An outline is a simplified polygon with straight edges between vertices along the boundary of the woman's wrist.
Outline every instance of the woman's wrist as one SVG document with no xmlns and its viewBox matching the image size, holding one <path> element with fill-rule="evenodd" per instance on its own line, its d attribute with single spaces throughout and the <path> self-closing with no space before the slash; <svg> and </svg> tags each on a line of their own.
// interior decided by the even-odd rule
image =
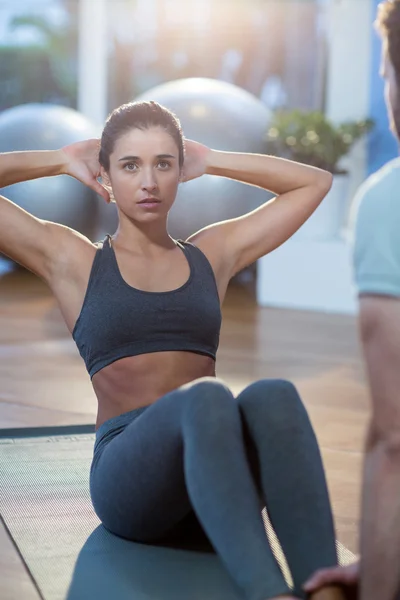
<svg viewBox="0 0 400 600">
<path fill-rule="evenodd" d="M 62 148 L 57 150 L 45 151 L 40 151 L 35 154 L 34 160 L 38 162 L 32 163 L 32 167 L 35 165 L 38 169 L 49 170 L 49 176 L 54 176 L 66 174 L 69 174 L 68 170 L 68 166 L 69 162 L 68 157 L 64 152 Z"/>
<path fill-rule="evenodd" d="M 54 167 L 60 171 L 56 174 L 60 175 L 64 174 L 66 175 L 70 175 L 69 167 L 70 163 L 70 158 L 63 148 L 53 152 L 55 152 L 54 159 Z"/>
<path fill-rule="evenodd" d="M 58 175 L 69 174 L 69 168 L 68 170 L 69 162 L 69 158 L 63 150 L 64 149 L 60 149 L 52 152 L 54 153 L 52 160 L 55 160 L 52 164 L 56 172 L 55 174 Z"/>
<path fill-rule="evenodd" d="M 216 150 L 210 149 L 206 157 L 206 163 L 205 174 L 214 175 L 221 175 L 221 172 L 225 166 L 226 169 L 226 157 L 227 153 Z"/>
</svg>

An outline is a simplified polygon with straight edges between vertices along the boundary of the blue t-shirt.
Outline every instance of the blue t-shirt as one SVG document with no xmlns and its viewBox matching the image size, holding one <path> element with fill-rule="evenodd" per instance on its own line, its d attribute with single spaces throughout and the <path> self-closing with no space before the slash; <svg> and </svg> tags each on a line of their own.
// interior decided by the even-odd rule
<svg viewBox="0 0 400 600">
<path fill-rule="evenodd" d="M 355 283 L 359 294 L 373 294 L 400 297 L 400 158 L 390 162 L 367 180 L 360 188 L 355 198 L 351 217 L 354 247 L 353 252 Z"/>
</svg>

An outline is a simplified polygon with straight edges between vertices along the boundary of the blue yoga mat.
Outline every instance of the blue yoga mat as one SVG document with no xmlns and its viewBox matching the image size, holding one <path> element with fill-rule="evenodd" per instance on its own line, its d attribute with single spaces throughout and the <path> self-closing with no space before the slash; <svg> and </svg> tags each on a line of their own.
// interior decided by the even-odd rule
<svg viewBox="0 0 400 600">
<path fill-rule="evenodd" d="M 78 426 L 70 428 L 7 430 L 0 432 L 0 515 L 21 555 L 41 597 L 46 600 L 242 600 L 242 596 L 211 547 L 205 550 L 137 544 L 110 534 L 100 523 L 92 508 L 89 493 L 89 472 L 94 442 L 93 426 Z M 269 528 L 266 516 L 263 512 L 267 530 L 273 545 L 275 553 L 288 578 L 287 567 L 279 545 Z M 346 564 L 355 560 L 354 555 L 338 542 L 338 550 L 341 563 Z"/>
</svg>

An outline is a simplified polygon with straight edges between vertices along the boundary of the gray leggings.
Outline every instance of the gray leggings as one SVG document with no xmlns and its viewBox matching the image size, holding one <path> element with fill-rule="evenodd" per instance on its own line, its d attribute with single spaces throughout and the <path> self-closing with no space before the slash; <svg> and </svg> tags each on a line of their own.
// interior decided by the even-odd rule
<svg viewBox="0 0 400 600">
<path fill-rule="evenodd" d="M 90 489 L 94 509 L 105 527 L 114 534 L 141 543 L 159 543 L 175 532 L 190 514 L 194 515 L 233 579 L 247 600 L 264 600 L 290 592 L 268 542 L 261 514 L 261 507 L 266 506 L 290 569 L 294 583 L 294 595 L 305 598 L 301 585 L 316 569 L 337 564 L 334 527 L 323 467 L 317 441 L 306 411 L 295 387 L 284 380 L 261 380 L 250 385 L 235 398 L 227 387 L 217 379 L 204 377 L 163 396 L 154 403 L 106 421 L 97 431 L 90 481 Z"/>
</svg>

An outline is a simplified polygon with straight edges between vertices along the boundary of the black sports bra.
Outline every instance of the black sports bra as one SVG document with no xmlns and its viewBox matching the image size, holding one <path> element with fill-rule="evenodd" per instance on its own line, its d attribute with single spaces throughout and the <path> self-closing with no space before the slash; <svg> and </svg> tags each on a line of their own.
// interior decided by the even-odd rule
<svg viewBox="0 0 400 600">
<path fill-rule="evenodd" d="M 218 346 L 221 323 L 221 309 L 215 277 L 211 265 L 203 252 L 191 243 L 178 241 L 177 245 L 183 250 L 190 267 L 190 275 L 185 284 L 175 290 L 163 292 L 142 291 L 132 287 L 122 278 L 111 242 L 108 234 L 103 242 L 99 244 L 93 263 L 82 308 L 72 334 L 91 378 L 104 367 L 120 358 L 154 352 L 169 351 L 186 351 L 209 356 L 215 360 Z"/>
</svg>

